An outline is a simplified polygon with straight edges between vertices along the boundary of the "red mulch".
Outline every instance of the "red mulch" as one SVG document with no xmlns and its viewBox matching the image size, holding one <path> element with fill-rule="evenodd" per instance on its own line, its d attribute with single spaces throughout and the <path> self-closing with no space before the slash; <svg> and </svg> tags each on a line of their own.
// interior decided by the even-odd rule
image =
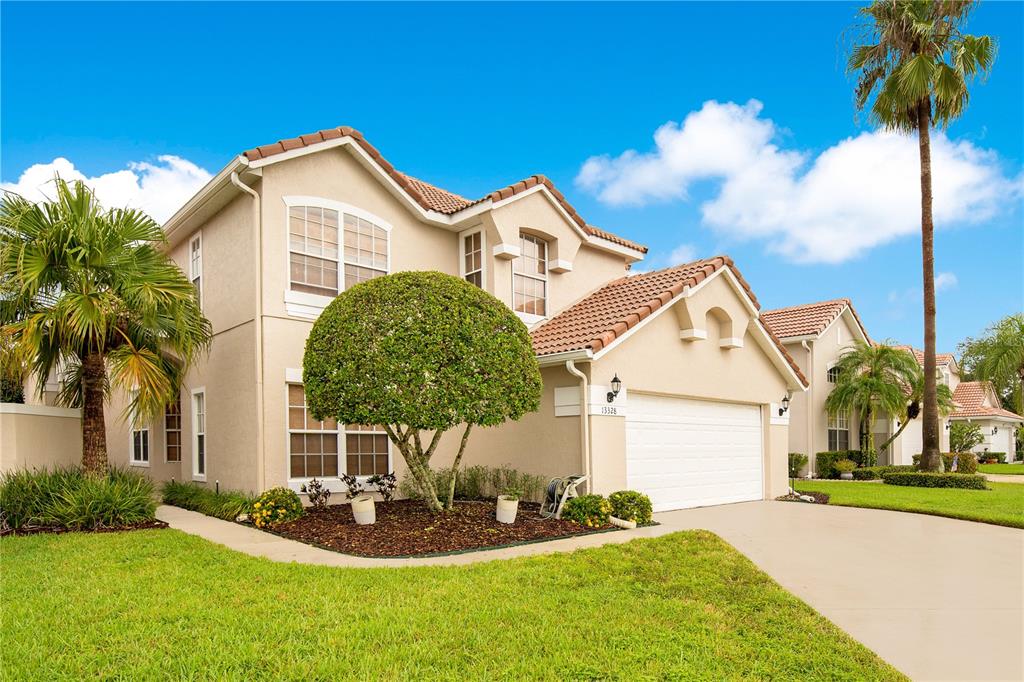
<svg viewBox="0 0 1024 682">
<path fill-rule="evenodd" d="M 104 533 L 168 528 L 168 523 L 155 519 L 151 521 L 146 521 L 118 527 L 87 529 L 72 529 L 61 526 L 28 526 L 17 529 L 7 529 L 0 531 L 0 536 L 13 535 L 60 534 L 76 532 L 89 533 Z"/>
<path fill-rule="evenodd" d="M 590 533 L 595 531 L 567 520 L 543 519 L 538 515 L 538 504 L 521 502 L 515 524 L 497 523 L 495 502 L 457 501 L 451 511 L 436 514 L 429 511 L 421 501 L 401 500 L 386 503 L 376 502 L 376 521 L 373 525 L 360 526 L 355 524 L 349 505 L 334 505 L 323 511 L 309 511 L 299 519 L 273 526 L 272 532 L 294 540 L 350 554 L 374 557 L 400 557 L 458 552 Z M 613 529 L 611 525 L 596 530 Z"/>
</svg>

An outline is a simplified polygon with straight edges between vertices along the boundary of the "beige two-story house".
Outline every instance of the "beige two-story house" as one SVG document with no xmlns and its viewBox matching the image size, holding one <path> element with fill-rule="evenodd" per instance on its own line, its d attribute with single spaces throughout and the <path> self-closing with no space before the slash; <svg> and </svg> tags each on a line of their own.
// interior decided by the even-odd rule
<svg viewBox="0 0 1024 682">
<path fill-rule="evenodd" d="M 359 282 L 401 270 L 436 270 L 460 277 L 486 290 L 513 309 L 530 328 L 544 383 L 541 409 L 516 422 L 473 432 L 465 458 L 467 464 L 507 465 L 546 476 L 586 473 L 591 490 L 605 493 L 628 487 L 649 492 L 658 510 L 765 498 L 785 493 L 789 414 L 780 407 L 785 397 L 801 395 L 807 383 L 794 361 L 762 323 L 756 297 L 731 260 L 719 256 L 646 274 L 630 275 L 630 266 L 645 257 L 646 247 L 588 224 L 546 177 L 536 175 L 477 199 L 465 198 L 397 171 L 358 131 L 343 126 L 251 149 L 234 158 L 165 224 L 169 252 L 192 280 L 215 333 L 210 353 L 189 372 L 179 398 L 156 422 L 131 428 L 108 410 L 108 445 L 112 462 L 146 469 L 153 477 L 256 491 L 278 486 L 297 488 L 314 476 L 338 490 L 341 473 L 365 476 L 406 469 L 379 427 L 313 421 L 305 409 L 301 368 L 305 340 L 317 316 L 334 297 Z M 457 444 L 443 439 L 436 464 L 447 464 Z M 623 388 L 613 390 L 616 375 Z"/>
</svg>

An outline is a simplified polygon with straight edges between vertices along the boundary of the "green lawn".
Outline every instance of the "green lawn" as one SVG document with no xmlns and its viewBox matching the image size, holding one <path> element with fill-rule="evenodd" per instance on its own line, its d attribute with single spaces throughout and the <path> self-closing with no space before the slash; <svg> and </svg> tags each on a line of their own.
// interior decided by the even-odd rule
<svg viewBox="0 0 1024 682">
<path fill-rule="evenodd" d="M 830 497 L 830 504 L 922 513 L 1015 527 L 1024 529 L 1024 485 L 1009 483 L 989 483 L 990 490 L 938 489 L 887 485 L 876 482 L 847 482 L 818 480 L 810 481 L 797 480 L 796 487 L 798 491 L 814 491 L 827 493 Z"/>
<path fill-rule="evenodd" d="M 127 533 L 0 538 L 0 669 L 5 679 L 201 679 L 636 679 L 903 679 L 900 674 L 778 585 L 718 537 L 702 530 L 566 554 L 446 568 L 345 569 L 274 563 L 244 555 L 176 531 L 140 531 Z"/>
<path fill-rule="evenodd" d="M 982 473 L 1010 475 L 1024 475 L 1024 463 L 1012 463 L 1010 464 L 979 464 L 978 471 Z"/>
</svg>

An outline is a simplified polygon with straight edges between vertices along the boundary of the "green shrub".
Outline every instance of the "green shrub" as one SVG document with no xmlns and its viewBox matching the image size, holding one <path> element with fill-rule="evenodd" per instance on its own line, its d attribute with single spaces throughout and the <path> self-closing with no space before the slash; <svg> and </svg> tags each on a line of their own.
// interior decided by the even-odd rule
<svg viewBox="0 0 1024 682">
<path fill-rule="evenodd" d="M 611 515 L 623 520 L 636 522 L 641 525 L 650 523 L 652 519 L 652 503 L 647 495 L 631 490 L 625 490 L 612 493 L 608 498 L 611 508 Z"/>
<path fill-rule="evenodd" d="M 808 462 L 808 457 L 802 453 L 791 452 L 788 456 L 788 461 L 789 477 L 794 478 L 798 477 L 800 472 Z"/>
<path fill-rule="evenodd" d="M 284 487 L 278 487 L 269 490 L 260 495 L 252 505 L 252 511 L 249 518 L 257 527 L 262 528 L 293 520 L 302 516 L 304 512 L 301 500 L 296 492 Z"/>
<path fill-rule="evenodd" d="M 978 455 L 979 459 L 991 458 L 995 458 L 998 463 L 1006 463 L 1007 457 L 1007 453 L 1003 452 L 985 452 Z"/>
<path fill-rule="evenodd" d="M 863 465 L 863 457 L 861 451 L 857 450 L 849 450 L 845 451 L 825 451 L 817 453 L 815 457 L 817 474 L 821 478 L 838 478 L 838 473 L 834 467 L 835 462 L 843 459 L 847 459 L 852 461 L 859 465 Z"/>
<path fill-rule="evenodd" d="M 475 500 L 494 499 L 507 488 L 515 488 L 522 491 L 522 500 L 538 502 L 542 501 L 547 482 L 545 477 L 522 472 L 506 466 L 492 467 L 478 465 L 466 467 L 460 467 L 456 482 L 455 499 L 464 500 Z M 421 499 L 422 495 L 413 477 L 407 474 L 402 480 L 399 486 L 401 496 L 413 499 Z M 448 489 L 451 473 L 451 468 L 444 468 L 433 471 L 437 490 L 443 495 Z"/>
<path fill-rule="evenodd" d="M 903 486 L 934 488 L 957 488 L 983 490 L 987 489 L 985 477 L 973 474 L 921 472 L 904 472 L 900 471 L 882 474 L 882 479 L 885 484 Z"/>
<path fill-rule="evenodd" d="M 841 474 L 848 473 L 852 473 L 857 467 L 857 463 L 848 459 L 842 459 L 833 463 L 833 468 Z"/>
<path fill-rule="evenodd" d="M 964 452 L 966 453 L 958 453 L 953 457 L 951 457 L 946 471 L 952 471 L 954 458 L 955 456 L 957 466 L 956 473 L 967 474 L 973 474 L 977 472 L 978 466 L 978 460 L 974 453 Z"/>
<path fill-rule="evenodd" d="M 984 442 L 984 437 L 978 424 L 969 422 L 957 421 L 951 421 L 949 424 L 949 442 L 950 450 L 956 452 L 967 452 Z"/>
<path fill-rule="evenodd" d="M 600 495 L 594 494 L 587 494 L 568 500 L 563 507 L 562 514 L 563 518 L 588 527 L 599 527 L 607 524 L 612 511 L 612 505 L 607 499 Z"/>
<path fill-rule="evenodd" d="M 24 529 L 35 526 L 81 530 L 109 529 L 135 525 L 155 519 L 156 502 L 153 484 L 148 477 L 132 471 L 113 469 L 102 475 L 87 475 L 78 467 L 9 472 L 0 478 L 0 528 Z"/>
<path fill-rule="evenodd" d="M 218 493 L 211 489 L 191 482 L 168 481 L 162 485 L 162 498 L 164 503 L 233 522 L 240 515 L 250 512 L 254 497 L 250 494 L 238 491 L 223 491 Z"/>
<path fill-rule="evenodd" d="M 881 466 L 856 468 L 852 473 L 855 480 L 876 480 L 881 479 L 884 473 L 896 472 L 900 471 L 911 472 L 916 471 L 915 465 L 885 465 Z"/>
</svg>

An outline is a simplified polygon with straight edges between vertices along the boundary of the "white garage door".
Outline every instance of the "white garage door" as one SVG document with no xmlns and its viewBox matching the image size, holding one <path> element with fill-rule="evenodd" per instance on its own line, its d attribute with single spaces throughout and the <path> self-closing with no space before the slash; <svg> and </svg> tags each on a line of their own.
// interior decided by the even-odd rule
<svg viewBox="0 0 1024 682">
<path fill-rule="evenodd" d="M 626 426 L 628 488 L 646 493 L 651 499 L 655 511 L 661 511 L 763 499 L 762 435 L 760 408 L 756 406 L 644 395 L 630 393 Z"/>
</svg>

